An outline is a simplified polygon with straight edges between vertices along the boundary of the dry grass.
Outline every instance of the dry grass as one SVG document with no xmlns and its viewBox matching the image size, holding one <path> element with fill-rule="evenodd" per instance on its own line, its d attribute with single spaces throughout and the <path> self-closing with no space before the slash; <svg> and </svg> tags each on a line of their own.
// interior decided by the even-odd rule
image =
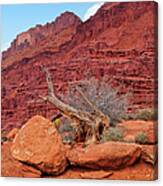
<svg viewBox="0 0 163 186">
<path fill-rule="evenodd" d="M 123 131 L 121 129 L 114 127 L 110 127 L 110 129 L 104 133 L 102 137 L 101 138 L 102 143 L 103 142 L 110 141 L 122 141 L 123 139 Z"/>
</svg>

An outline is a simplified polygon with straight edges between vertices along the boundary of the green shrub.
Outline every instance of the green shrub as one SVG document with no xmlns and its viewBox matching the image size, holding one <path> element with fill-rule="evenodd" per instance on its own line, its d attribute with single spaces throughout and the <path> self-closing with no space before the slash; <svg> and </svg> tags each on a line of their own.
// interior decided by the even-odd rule
<svg viewBox="0 0 163 186">
<path fill-rule="evenodd" d="M 70 132 L 72 132 L 74 130 L 72 126 L 69 124 L 61 124 L 58 129 L 59 133 Z"/>
<path fill-rule="evenodd" d="M 152 120 L 157 120 L 157 110 L 153 109 L 143 109 L 139 111 L 136 115 L 136 119 L 139 119 L 147 121 Z"/>
<path fill-rule="evenodd" d="M 123 139 L 123 131 L 121 129 L 113 127 L 110 127 L 108 131 L 103 134 L 102 138 L 102 142 L 111 141 L 122 141 Z"/>
<path fill-rule="evenodd" d="M 118 88 L 114 88 L 110 85 L 108 84 L 108 80 L 103 77 L 103 78 L 99 80 L 94 77 L 91 77 L 93 78 L 83 80 L 77 84 L 80 89 L 84 94 L 90 102 L 91 102 L 101 111 L 107 116 L 110 118 L 110 124 L 111 126 L 115 126 L 122 118 L 126 113 L 128 109 L 129 101 L 129 94 L 125 94 L 121 95 L 119 93 L 120 90 Z M 94 107 L 91 106 L 84 100 L 76 89 L 76 85 L 71 85 L 68 89 L 65 95 L 60 95 L 61 99 L 62 99 L 70 105 L 74 107 L 79 110 L 88 112 L 92 114 L 93 112 L 94 114 Z"/>
<path fill-rule="evenodd" d="M 74 138 L 73 135 L 67 135 L 63 137 L 62 140 L 64 144 L 72 144 L 74 142 Z"/>
<path fill-rule="evenodd" d="M 136 143 L 142 144 L 146 144 L 148 140 L 147 137 L 146 133 L 142 132 L 140 132 L 140 133 L 136 135 L 135 140 Z"/>
<path fill-rule="evenodd" d="M 146 121 L 157 120 L 157 109 L 142 109 L 140 110 L 136 113 L 129 113 L 123 116 L 123 119 L 126 120 L 144 120 Z"/>
<path fill-rule="evenodd" d="M 135 119 L 135 114 L 133 113 L 128 113 L 124 115 L 122 119 L 125 120 L 135 120 L 136 118 Z"/>
</svg>

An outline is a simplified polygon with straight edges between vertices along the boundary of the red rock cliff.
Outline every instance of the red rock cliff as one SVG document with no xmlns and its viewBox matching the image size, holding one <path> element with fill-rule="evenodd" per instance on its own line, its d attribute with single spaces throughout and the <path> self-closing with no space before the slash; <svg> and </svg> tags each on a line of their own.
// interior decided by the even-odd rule
<svg viewBox="0 0 163 186">
<path fill-rule="evenodd" d="M 41 114 L 49 118 L 55 112 L 55 108 L 42 102 L 38 97 L 39 94 L 44 95 L 47 91 L 47 87 L 44 75 L 40 70 L 39 66 L 42 64 L 49 68 L 52 74 L 56 91 L 64 91 L 68 81 L 72 81 L 82 79 L 87 71 L 99 78 L 105 75 L 112 79 L 112 85 L 117 86 L 122 85 L 121 93 L 131 91 L 133 95 L 132 105 L 132 109 L 153 107 L 155 101 L 156 83 L 155 79 L 157 76 L 156 70 L 157 54 L 156 52 L 157 48 L 157 29 L 156 31 L 157 24 L 156 20 L 157 16 L 157 4 L 153 2 L 132 2 L 130 3 L 106 3 L 99 9 L 95 15 L 85 22 L 80 21 L 80 19 L 72 13 L 66 12 L 56 19 L 55 22 L 49 23 L 43 26 L 39 25 L 23 33 L 18 35 L 16 39 L 12 42 L 11 46 L 7 51 L 3 53 L 2 66 L 2 129 L 9 129 L 15 126 L 20 126 L 32 116 L 36 114 Z"/>
</svg>

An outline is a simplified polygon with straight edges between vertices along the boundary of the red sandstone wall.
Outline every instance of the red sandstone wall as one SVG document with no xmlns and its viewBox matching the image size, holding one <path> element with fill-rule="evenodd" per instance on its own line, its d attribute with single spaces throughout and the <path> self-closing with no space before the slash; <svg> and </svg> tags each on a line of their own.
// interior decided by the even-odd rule
<svg viewBox="0 0 163 186">
<path fill-rule="evenodd" d="M 40 70 L 40 63 L 49 68 L 53 77 L 53 81 L 57 92 L 66 90 L 67 83 L 65 82 L 83 79 L 85 72 L 89 71 L 98 78 L 105 75 L 112 80 L 112 86 L 121 86 L 121 93 L 131 91 L 133 96 L 131 101 L 133 110 L 143 108 L 153 107 L 155 100 L 155 95 L 157 88 L 155 78 L 157 77 L 156 68 L 156 64 L 157 60 L 156 55 L 157 44 L 155 36 L 156 32 L 155 28 L 156 24 L 155 20 L 157 5 L 153 2 L 147 3 L 107 3 L 88 21 L 83 23 L 74 15 L 70 13 L 64 14 L 51 25 L 40 26 L 41 30 L 36 27 L 37 32 L 45 36 L 37 43 L 31 44 L 30 48 L 26 46 L 20 50 L 18 55 L 16 46 L 17 39 L 8 51 L 3 54 L 2 73 L 2 128 L 8 130 L 15 126 L 20 126 L 33 115 L 37 114 L 41 114 L 47 117 L 53 115 L 56 111 L 53 106 L 44 103 L 38 99 L 38 94 L 45 95 L 47 92 L 47 87 L 44 75 Z M 68 18 L 68 24 L 64 25 Z M 47 26 L 51 31 L 47 32 Z M 31 33 L 30 29 L 27 33 Z"/>
</svg>

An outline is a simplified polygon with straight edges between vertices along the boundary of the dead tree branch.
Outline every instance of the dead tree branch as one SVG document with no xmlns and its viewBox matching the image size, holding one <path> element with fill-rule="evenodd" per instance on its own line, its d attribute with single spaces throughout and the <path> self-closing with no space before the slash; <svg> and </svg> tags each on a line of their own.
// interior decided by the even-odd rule
<svg viewBox="0 0 163 186">
<path fill-rule="evenodd" d="M 82 98 L 86 101 L 89 106 L 93 108 L 94 112 L 95 113 L 91 113 L 86 111 L 82 111 L 75 108 L 65 103 L 58 98 L 57 97 L 54 92 L 54 88 L 53 86 L 52 79 L 49 72 L 46 68 L 42 66 L 41 68 L 42 70 L 45 74 L 48 87 L 48 95 L 44 97 L 42 96 L 40 96 L 40 98 L 54 105 L 61 113 L 69 118 L 74 124 L 80 128 L 84 124 L 85 127 L 86 125 L 86 139 L 88 136 L 89 140 L 85 139 L 86 141 L 90 141 L 90 143 L 93 143 L 98 141 L 100 137 L 99 130 L 100 125 L 103 125 L 104 129 L 109 127 L 109 119 L 102 111 L 97 108 L 95 104 L 92 103 L 78 86 L 76 86 L 76 89 Z M 91 130 L 91 134 L 90 132 Z"/>
<path fill-rule="evenodd" d="M 48 86 L 48 96 L 44 97 L 42 96 L 39 97 L 41 98 L 45 101 L 47 101 L 54 105 L 55 105 L 55 107 L 59 109 L 63 114 L 69 116 L 67 117 L 73 118 L 75 119 L 84 121 L 89 123 L 93 118 L 92 118 L 91 114 L 87 113 L 88 112 L 83 112 L 79 111 L 76 109 L 67 104 L 66 104 L 60 100 L 55 96 L 54 91 L 52 80 L 49 72 L 46 68 L 42 66 L 43 67 L 41 67 L 44 72 L 45 72 L 47 84 Z"/>
</svg>

